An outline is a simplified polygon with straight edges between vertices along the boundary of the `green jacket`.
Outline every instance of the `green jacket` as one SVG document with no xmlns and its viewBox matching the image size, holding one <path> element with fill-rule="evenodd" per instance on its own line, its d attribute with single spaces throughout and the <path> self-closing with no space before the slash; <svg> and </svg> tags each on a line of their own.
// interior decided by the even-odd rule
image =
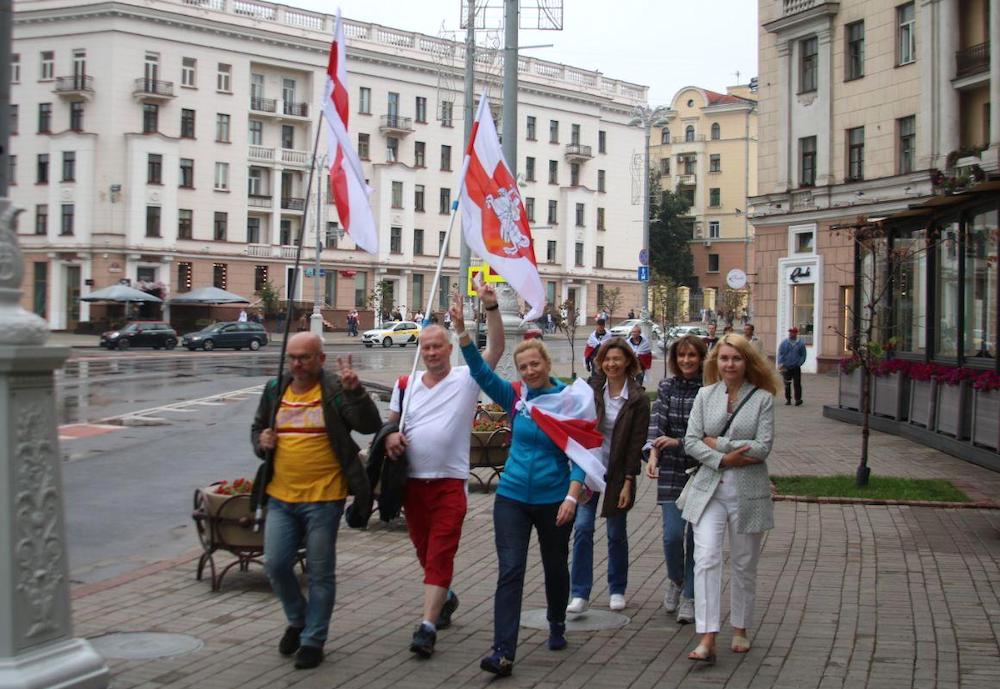
<svg viewBox="0 0 1000 689">
<path fill-rule="evenodd" d="M 372 499 L 371 487 L 364 467 L 358 457 L 359 448 L 351 437 L 351 430 L 367 434 L 376 433 L 382 427 L 382 420 L 375 404 L 363 387 L 349 392 L 343 389 L 339 376 L 322 371 L 320 381 L 322 396 L 323 413 L 327 436 L 334 452 L 340 463 L 351 494 L 360 508 L 370 511 Z M 285 376 L 282 381 L 281 394 L 277 394 L 278 380 L 272 378 L 265 387 L 251 429 L 251 441 L 255 452 L 264 462 L 259 469 L 255 480 L 253 504 L 266 504 L 267 498 L 266 488 L 273 475 L 273 453 L 263 450 L 258 443 L 261 431 L 271 426 L 276 401 L 280 399 L 291 382 L 291 376 Z"/>
</svg>

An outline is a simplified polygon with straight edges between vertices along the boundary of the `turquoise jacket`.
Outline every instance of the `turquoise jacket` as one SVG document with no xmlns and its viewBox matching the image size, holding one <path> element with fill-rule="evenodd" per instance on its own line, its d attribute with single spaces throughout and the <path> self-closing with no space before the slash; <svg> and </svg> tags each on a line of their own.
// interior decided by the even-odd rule
<svg viewBox="0 0 1000 689">
<path fill-rule="evenodd" d="M 565 454 L 525 412 L 515 412 L 513 418 L 511 445 L 497 489 L 498 496 L 530 504 L 549 504 L 562 502 L 567 494 L 571 479 L 583 483 L 586 472 L 569 460 Z M 516 401 L 516 394 L 511 383 L 502 379 L 486 365 L 474 343 L 462 347 L 462 353 L 474 379 L 492 400 L 510 412 Z M 552 377 L 550 386 L 542 389 L 528 389 L 526 397 L 531 399 L 540 395 L 560 392 L 566 385 Z"/>
</svg>

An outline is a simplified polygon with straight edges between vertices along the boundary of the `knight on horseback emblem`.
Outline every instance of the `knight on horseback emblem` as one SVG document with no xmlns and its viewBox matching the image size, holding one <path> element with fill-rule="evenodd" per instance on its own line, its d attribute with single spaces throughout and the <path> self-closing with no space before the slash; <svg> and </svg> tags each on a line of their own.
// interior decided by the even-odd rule
<svg viewBox="0 0 1000 689">
<path fill-rule="evenodd" d="M 521 207 L 515 192 L 511 188 L 501 187 L 496 196 L 488 194 L 485 198 L 486 204 L 499 220 L 501 239 L 510 246 L 503 246 L 503 251 L 510 256 L 516 255 L 520 249 L 530 247 L 530 241 L 521 231 L 519 227 L 521 216 Z"/>
</svg>

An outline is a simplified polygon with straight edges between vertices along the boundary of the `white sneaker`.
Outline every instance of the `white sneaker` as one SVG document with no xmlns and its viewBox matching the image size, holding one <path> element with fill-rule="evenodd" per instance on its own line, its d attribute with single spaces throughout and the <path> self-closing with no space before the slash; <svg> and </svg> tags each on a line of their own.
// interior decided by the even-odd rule
<svg viewBox="0 0 1000 689">
<path fill-rule="evenodd" d="M 681 596 L 676 617 L 678 623 L 683 624 L 693 623 L 695 621 L 694 602 L 693 598 L 688 598 Z"/>
<path fill-rule="evenodd" d="M 682 588 L 672 581 L 673 580 L 668 579 L 668 587 L 664 595 L 663 602 L 666 613 L 674 613 L 677 609 Z"/>
<path fill-rule="evenodd" d="M 580 614 L 586 611 L 588 607 L 588 600 L 580 597 L 573 597 L 566 609 L 567 614 Z"/>
<path fill-rule="evenodd" d="M 611 610 L 616 611 L 624 610 L 626 606 L 626 601 L 624 595 L 620 594 L 611 594 L 609 606 Z"/>
</svg>

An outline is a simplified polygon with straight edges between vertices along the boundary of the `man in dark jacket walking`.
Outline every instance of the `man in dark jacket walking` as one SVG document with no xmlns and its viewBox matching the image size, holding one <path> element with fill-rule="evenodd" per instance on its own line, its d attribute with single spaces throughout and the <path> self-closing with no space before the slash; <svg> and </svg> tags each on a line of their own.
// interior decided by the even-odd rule
<svg viewBox="0 0 1000 689">
<path fill-rule="evenodd" d="M 255 487 L 261 502 L 267 502 L 264 545 L 265 568 L 275 593 L 281 602 L 289 625 L 278 645 L 282 655 L 296 654 L 295 668 L 315 668 L 321 661 L 335 599 L 335 549 L 337 533 L 347 495 L 353 493 L 356 502 L 370 510 L 371 492 L 366 473 L 358 457 L 359 449 L 350 436 L 351 431 L 374 434 L 381 426 L 380 414 L 352 369 L 350 355 L 346 362 L 338 358 L 339 376 L 324 372 L 325 357 L 319 335 L 301 332 L 288 339 L 287 350 L 290 375 L 268 382 L 253 421 L 251 437 L 255 452 L 265 461 Z M 305 543 L 308 578 L 308 598 L 304 597 L 293 569 L 301 543 Z"/>
<path fill-rule="evenodd" d="M 806 362 L 807 354 L 805 344 L 797 338 L 799 330 L 793 326 L 788 331 L 788 338 L 779 345 L 776 362 L 784 381 L 786 405 L 791 405 L 793 388 L 796 407 L 802 405 L 801 367 Z"/>
</svg>

